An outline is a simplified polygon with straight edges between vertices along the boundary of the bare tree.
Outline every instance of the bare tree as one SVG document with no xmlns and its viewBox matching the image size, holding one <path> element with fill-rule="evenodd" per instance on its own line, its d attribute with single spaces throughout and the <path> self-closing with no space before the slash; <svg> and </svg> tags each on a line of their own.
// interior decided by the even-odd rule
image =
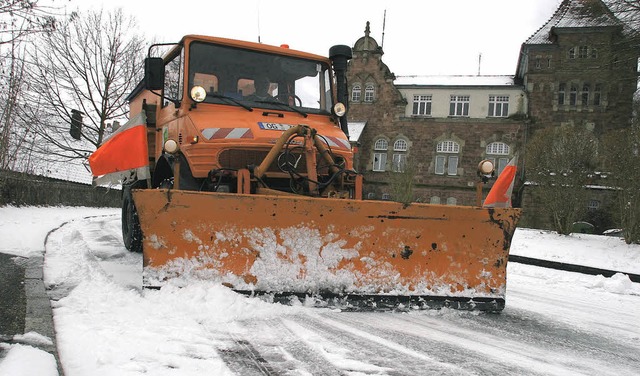
<svg viewBox="0 0 640 376">
<path fill-rule="evenodd" d="M 0 144 L 0 169 L 15 169 L 18 162 L 22 171 L 28 168 L 24 162 L 20 163 L 19 159 L 28 158 L 28 153 L 19 153 L 24 146 L 32 141 L 30 124 L 26 119 L 23 103 L 22 96 L 26 84 L 24 78 L 24 65 L 25 49 L 28 44 L 27 37 L 34 33 L 52 30 L 55 26 L 55 20 L 54 16 L 56 8 L 38 6 L 37 1 L 17 0 L 0 0 Z"/>
<path fill-rule="evenodd" d="M 101 144 L 106 134 L 108 121 L 125 119 L 128 111 L 126 98 L 141 78 L 145 41 L 143 37 L 135 32 L 135 21 L 119 9 L 111 12 L 96 11 L 84 14 L 74 13 L 52 31 L 40 36 L 32 53 L 28 79 L 33 83 L 31 90 L 32 102 L 40 105 L 35 115 L 37 119 L 38 134 L 44 141 L 42 145 L 46 146 L 46 154 L 50 159 L 59 161 L 85 158 Z M 83 130 L 78 135 L 81 140 L 76 140 L 70 136 L 72 112 L 82 115 Z"/>
<path fill-rule="evenodd" d="M 12 43 L 23 40 L 29 35 L 54 28 L 55 24 L 55 19 L 52 14 L 55 8 L 38 5 L 38 0 L 0 0 L 0 45 Z"/>
<path fill-rule="evenodd" d="M 554 230 L 561 234 L 569 234 L 574 223 L 586 209 L 587 191 L 586 187 L 591 174 L 595 171 L 597 163 L 597 142 L 595 136 L 585 129 L 574 126 L 565 126 L 537 130 L 532 139 L 527 146 L 527 180 L 534 184 L 533 192 L 539 212 L 548 217 L 552 224 Z"/>
<path fill-rule="evenodd" d="M 407 157 L 406 159 L 399 161 L 397 165 L 394 166 L 394 170 L 389 177 L 389 181 L 392 194 L 393 200 L 401 203 L 408 204 L 412 202 L 414 198 L 414 189 L 415 183 L 414 181 L 416 173 L 416 167 L 413 158 Z"/>
<path fill-rule="evenodd" d="M 638 116 L 640 112 L 640 97 L 635 103 L 636 114 L 632 127 L 607 134 L 604 143 L 604 166 L 611 175 L 610 179 L 616 190 L 618 221 L 623 230 L 623 235 L 627 244 L 633 243 L 640 244 L 640 120 Z"/>
</svg>

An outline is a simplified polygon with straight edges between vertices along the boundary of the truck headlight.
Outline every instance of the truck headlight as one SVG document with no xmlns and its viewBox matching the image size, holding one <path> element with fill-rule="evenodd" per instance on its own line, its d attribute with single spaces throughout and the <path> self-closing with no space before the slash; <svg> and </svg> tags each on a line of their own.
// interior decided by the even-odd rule
<svg viewBox="0 0 640 376">
<path fill-rule="evenodd" d="M 170 154 L 174 154 L 179 150 L 179 146 L 177 142 L 176 141 L 172 139 L 167 139 L 169 140 L 166 140 L 163 147 L 164 147 L 164 151 Z"/>
<path fill-rule="evenodd" d="M 346 111 L 346 107 L 343 103 L 339 102 L 335 104 L 333 108 L 336 115 L 340 117 L 345 115 Z"/>
<path fill-rule="evenodd" d="M 206 97 L 206 93 L 205 89 L 201 86 L 194 86 L 191 90 L 190 92 L 192 100 L 198 103 L 204 101 Z"/>
</svg>

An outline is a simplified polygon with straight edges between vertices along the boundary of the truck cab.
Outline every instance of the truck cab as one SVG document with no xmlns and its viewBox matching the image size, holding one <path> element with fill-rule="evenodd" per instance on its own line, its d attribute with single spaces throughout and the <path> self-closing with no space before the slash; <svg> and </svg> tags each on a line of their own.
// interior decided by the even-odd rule
<svg viewBox="0 0 640 376">
<path fill-rule="evenodd" d="M 347 104 L 345 74 L 347 61 L 352 55 L 348 46 L 337 46 L 331 49 L 332 59 L 291 49 L 286 46 L 274 46 L 214 37 L 187 35 L 162 57 L 152 57 L 155 50 L 167 45 L 153 45 L 145 64 L 145 79 L 129 97 L 131 118 L 142 112 L 146 114 L 152 187 L 238 193 L 238 171 L 248 169 L 252 178 L 251 193 L 277 192 L 322 195 L 311 191 L 324 182 L 335 179 L 336 171 L 353 171 L 353 155 L 348 138 L 345 113 Z M 317 156 L 319 161 L 333 161 L 318 164 L 316 170 L 311 172 L 303 146 L 307 141 L 302 137 L 291 136 L 277 153 L 270 154 L 285 131 L 302 126 L 325 144 Z M 253 173 L 256 167 L 262 167 L 259 176 Z M 325 159 L 320 153 L 329 154 L 331 158 Z M 313 184 L 308 184 L 309 176 L 313 177 Z"/>
</svg>

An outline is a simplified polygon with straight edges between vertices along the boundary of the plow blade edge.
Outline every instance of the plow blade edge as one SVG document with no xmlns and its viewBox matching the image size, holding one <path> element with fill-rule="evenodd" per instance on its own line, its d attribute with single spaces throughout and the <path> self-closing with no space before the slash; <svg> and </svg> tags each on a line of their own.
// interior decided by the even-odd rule
<svg viewBox="0 0 640 376">
<path fill-rule="evenodd" d="M 510 244 L 520 213 L 520 209 L 433 205 L 413 203 L 408 205 L 386 201 L 367 201 L 285 196 L 248 195 L 167 190 L 134 190 L 133 194 L 143 235 L 144 279 L 145 286 L 158 286 L 170 279 L 186 282 L 195 279 L 215 280 L 242 292 L 298 296 L 315 295 L 353 302 L 428 305 L 429 300 L 441 306 L 498 310 L 503 309 L 506 287 L 506 269 Z"/>
</svg>

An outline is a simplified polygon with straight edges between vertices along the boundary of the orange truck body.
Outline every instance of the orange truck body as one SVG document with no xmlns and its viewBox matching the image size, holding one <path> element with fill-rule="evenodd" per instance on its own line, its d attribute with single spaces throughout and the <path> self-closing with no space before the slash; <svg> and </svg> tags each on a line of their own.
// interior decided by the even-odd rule
<svg viewBox="0 0 640 376">
<path fill-rule="evenodd" d="M 326 303 L 329 299 L 346 307 L 442 306 L 500 311 L 505 305 L 506 271 L 510 244 L 521 210 L 508 207 L 489 208 L 362 200 L 362 177 L 353 169 L 354 156 L 346 130 L 346 120 L 337 103 L 347 101 L 345 73 L 350 51 L 345 45 L 331 51 L 329 58 L 286 48 L 220 38 L 188 35 L 160 60 L 165 78 L 161 91 L 146 82 L 130 95 L 131 123 L 123 128 L 143 125 L 147 128 L 149 174 L 138 172 L 137 179 L 116 171 L 124 181 L 123 234 L 128 248 L 143 251 L 145 285 L 158 286 L 173 280 L 185 282 L 195 279 L 215 280 L 240 292 L 290 299 L 291 295 Z M 258 94 L 255 74 L 268 75 L 270 100 L 248 99 Z M 172 69 L 177 70 L 174 97 L 170 97 Z M 114 150 L 115 155 L 127 159 L 126 151 Z"/>
</svg>

